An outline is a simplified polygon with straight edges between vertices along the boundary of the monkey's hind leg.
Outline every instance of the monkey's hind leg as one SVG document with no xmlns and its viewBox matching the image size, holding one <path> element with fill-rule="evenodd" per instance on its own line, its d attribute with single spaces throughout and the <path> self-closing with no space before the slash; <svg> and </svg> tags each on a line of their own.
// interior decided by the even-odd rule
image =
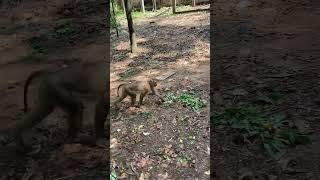
<svg viewBox="0 0 320 180">
<path fill-rule="evenodd" d="M 131 106 L 135 106 L 136 102 L 136 95 L 134 94 L 129 96 L 131 97 Z"/>
<path fill-rule="evenodd" d="M 20 149 L 21 148 L 26 149 L 28 150 L 32 148 L 30 147 L 29 147 L 24 143 L 23 138 L 23 133 L 28 129 L 30 129 L 39 123 L 45 118 L 53 111 L 55 106 L 49 98 L 41 99 L 40 97 L 40 101 L 38 105 L 36 105 L 32 111 L 26 115 L 26 117 L 16 123 L 16 126 L 14 132 L 14 137 L 16 142 Z"/>
<path fill-rule="evenodd" d="M 117 98 L 117 99 L 114 103 L 115 108 L 118 109 L 119 108 L 118 105 L 119 101 L 120 102 L 127 97 L 127 94 L 121 94 L 120 97 Z"/>
</svg>

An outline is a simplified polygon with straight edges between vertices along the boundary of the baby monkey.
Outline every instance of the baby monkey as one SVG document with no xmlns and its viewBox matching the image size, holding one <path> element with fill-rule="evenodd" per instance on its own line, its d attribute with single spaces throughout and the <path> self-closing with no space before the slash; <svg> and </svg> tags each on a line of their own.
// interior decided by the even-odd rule
<svg viewBox="0 0 320 180">
<path fill-rule="evenodd" d="M 140 105 L 143 105 L 143 99 L 147 94 L 151 93 L 151 95 L 155 95 L 159 98 L 160 98 L 163 103 L 164 101 L 164 100 L 155 88 L 157 85 L 157 80 L 155 79 L 149 79 L 145 81 L 136 81 L 138 82 L 120 84 L 118 87 L 117 91 L 117 95 L 118 99 L 116 100 L 114 104 L 117 109 L 119 107 L 116 105 L 128 96 L 130 96 L 131 100 L 131 105 L 134 106 L 136 102 L 136 97 L 139 93 L 140 96 L 138 105 L 135 107 L 140 107 Z M 119 92 L 120 90 L 120 94 Z"/>
</svg>

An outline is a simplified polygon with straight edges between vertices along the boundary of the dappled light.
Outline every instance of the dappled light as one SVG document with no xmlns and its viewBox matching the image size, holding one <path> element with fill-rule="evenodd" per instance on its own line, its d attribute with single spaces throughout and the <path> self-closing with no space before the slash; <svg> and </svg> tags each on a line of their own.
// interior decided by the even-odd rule
<svg viewBox="0 0 320 180">
<path fill-rule="evenodd" d="M 131 54 L 123 49 L 129 49 L 128 37 L 125 23 L 121 26 L 119 38 L 112 36 L 113 42 L 111 72 L 111 101 L 115 100 L 118 85 L 129 81 L 144 80 L 148 78 L 156 78 L 160 80 L 157 88 L 161 95 L 166 99 L 162 104 L 155 96 L 146 96 L 144 105 L 138 108 L 130 106 L 129 98 L 120 103 L 120 110 L 111 107 L 111 136 L 118 139 L 120 149 L 116 154 L 112 154 L 113 166 L 118 177 L 129 177 L 133 175 L 140 177 L 175 179 L 196 177 L 204 179 L 208 178 L 209 166 L 208 156 L 209 140 L 208 108 L 209 96 L 209 73 L 210 69 L 209 62 L 209 14 L 204 12 L 170 16 L 140 17 L 134 21 L 134 27 L 137 35 L 138 53 Z M 125 163 L 120 160 L 126 158 Z"/>
</svg>

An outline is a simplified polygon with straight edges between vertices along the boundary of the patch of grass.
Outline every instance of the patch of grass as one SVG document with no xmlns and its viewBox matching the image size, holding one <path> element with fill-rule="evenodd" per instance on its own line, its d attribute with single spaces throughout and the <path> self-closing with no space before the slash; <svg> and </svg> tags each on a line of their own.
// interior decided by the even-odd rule
<svg viewBox="0 0 320 180">
<path fill-rule="evenodd" d="M 187 137 L 187 143 L 190 144 L 194 144 L 195 140 L 195 136 L 191 135 Z"/>
<path fill-rule="evenodd" d="M 148 118 L 152 116 L 151 112 L 143 112 L 142 115 L 144 118 Z"/>
<path fill-rule="evenodd" d="M 288 148 L 295 145 L 300 144 L 305 144 L 310 142 L 310 140 L 306 134 L 300 133 L 297 129 L 289 128 L 286 124 L 287 122 L 283 116 L 279 115 L 267 115 L 259 111 L 254 107 L 250 105 L 237 105 L 225 109 L 224 112 L 215 114 L 211 117 L 211 121 L 216 125 L 225 125 L 230 127 L 238 131 L 242 135 L 244 139 L 251 141 L 258 140 L 266 151 L 270 155 L 276 158 L 284 152 Z"/>
<path fill-rule="evenodd" d="M 110 180 L 116 180 L 117 179 L 117 175 L 114 169 L 112 169 L 112 171 L 110 175 Z"/>
<path fill-rule="evenodd" d="M 147 11 L 146 9 L 145 13 L 141 12 L 139 8 L 134 8 L 132 11 L 132 15 L 133 19 L 138 19 L 148 17 L 162 16 L 175 15 L 173 14 L 172 13 L 172 8 L 170 7 L 163 7 L 159 9 L 158 9 L 155 11 Z M 126 20 L 126 16 L 122 8 L 117 6 L 118 7 L 114 6 L 116 7 L 115 12 L 115 13 L 118 18 L 122 20 Z M 176 7 L 176 11 L 185 11 L 193 9 L 193 7 L 189 5 L 186 6 L 182 5 L 184 6 L 178 6 Z"/>
<path fill-rule="evenodd" d="M 176 159 L 178 165 L 182 166 L 186 166 L 187 164 L 192 162 L 192 158 L 190 156 L 186 155 L 180 155 L 182 156 L 178 156 Z"/>
<path fill-rule="evenodd" d="M 120 77 L 119 80 L 124 80 L 124 79 L 137 74 L 141 71 L 141 69 L 135 68 L 130 68 L 126 69 L 126 71 L 123 71 L 125 72 L 119 74 Z"/>
<path fill-rule="evenodd" d="M 165 99 L 165 103 L 169 105 L 175 102 L 178 98 L 178 96 L 173 93 L 168 93 L 167 95 L 166 93 Z"/>
<path fill-rule="evenodd" d="M 184 11 L 188 11 L 194 9 L 192 6 L 188 5 L 183 5 L 185 6 L 177 6 L 176 9 L 177 12 Z"/>
<path fill-rule="evenodd" d="M 119 7 L 117 3 L 113 2 L 114 6 L 115 7 L 112 7 L 112 3 L 111 1 L 115 1 L 113 0 L 110 1 L 110 15 L 111 28 L 115 28 L 114 29 L 117 27 L 120 27 L 120 24 L 117 17 L 123 13 L 123 12 L 120 7 Z M 113 12 L 114 10 L 114 14 Z"/>
<path fill-rule="evenodd" d="M 184 163 L 191 162 L 192 160 L 192 158 L 186 155 L 181 155 L 183 156 L 179 156 L 176 158 L 177 162 Z"/>
<path fill-rule="evenodd" d="M 168 93 L 165 97 L 165 104 L 167 104 L 169 105 L 177 101 L 190 108 L 194 111 L 197 111 L 203 107 L 207 106 L 206 105 L 205 102 L 198 97 L 197 97 L 192 93 L 188 92 L 190 93 L 183 93 L 179 95 L 175 95 L 174 93 Z"/>
<path fill-rule="evenodd" d="M 281 103 L 282 102 L 284 97 L 279 93 L 275 91 L 270 94 L 270 96 L 267 96 L 263 94 L 258 95 L 258 97 L 256 98 L 254 102 L 257 104 L 269 104 L 276 105 Z"/>
<path fill-rule="evenodd" d="M 53 30 L 47 33 L 42 34 L 29 40 L 31 46 L 33 50 L 33 54 L 38 54 L 43 55 L 41 54 L 46 54 L 48 50 L 72 44 L 71 40 L 79 33 L 80 29 L 77 25 L 73 24 L 71 21 L 66 21 L 62 23 L 55 26 Z"/>
</svg>

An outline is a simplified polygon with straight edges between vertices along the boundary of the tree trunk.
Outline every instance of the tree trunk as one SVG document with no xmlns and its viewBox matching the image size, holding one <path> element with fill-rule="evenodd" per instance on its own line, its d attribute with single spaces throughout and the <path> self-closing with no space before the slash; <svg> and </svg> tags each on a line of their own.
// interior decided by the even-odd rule
<svg viewBox="0 0 320 180">
<path fill-rule="evenodd" d="M 192 0 L 192 6 L 195 7 L 196 5 L 196 0 Z"/>
<path fill-rule="evenodd" d="M 144 14 L 145 12 L 144 0 L 141 0 L 141 10 Z"/>
<path fill-rule="evenodd" d="M 176 12 L 176 0 L 172 0 L 172 11 L 174 15 Z"/>
<path fill-rule="evenodd" d="M 122 7 L 124 12 L 125 15 L 126 13 L 125 3 L 124 0 L 121 0 Z"/>
<path fill-rule="evenodd" d="M 132 13 L 132 7 L 131 0 L 124 0 L 125 2 L 126 15 L 128 24 L 129 33 L 131 49 L 131 52 L 134 53 L 138 50 L 137 49 L 136 37 L 133 26 L 132 16 L 131 11 Z"/>
<path fill-rule="evenodd" d="M 115 26 L 116 29 L 117 37 L 119 37 L 118 25 L 116 19 L 116 15 L 114 9 L 115 8 L 114 4 L 114 0 L 111 0 L 113 15 L 114 21 L 116 24 L 116 28 Z"/>
<path fill-rule="evenodd" d="M 153 6 L 153 7 L 152 11 L 156 11 L 156 0 L 152 0 Z"/>
</svg>

